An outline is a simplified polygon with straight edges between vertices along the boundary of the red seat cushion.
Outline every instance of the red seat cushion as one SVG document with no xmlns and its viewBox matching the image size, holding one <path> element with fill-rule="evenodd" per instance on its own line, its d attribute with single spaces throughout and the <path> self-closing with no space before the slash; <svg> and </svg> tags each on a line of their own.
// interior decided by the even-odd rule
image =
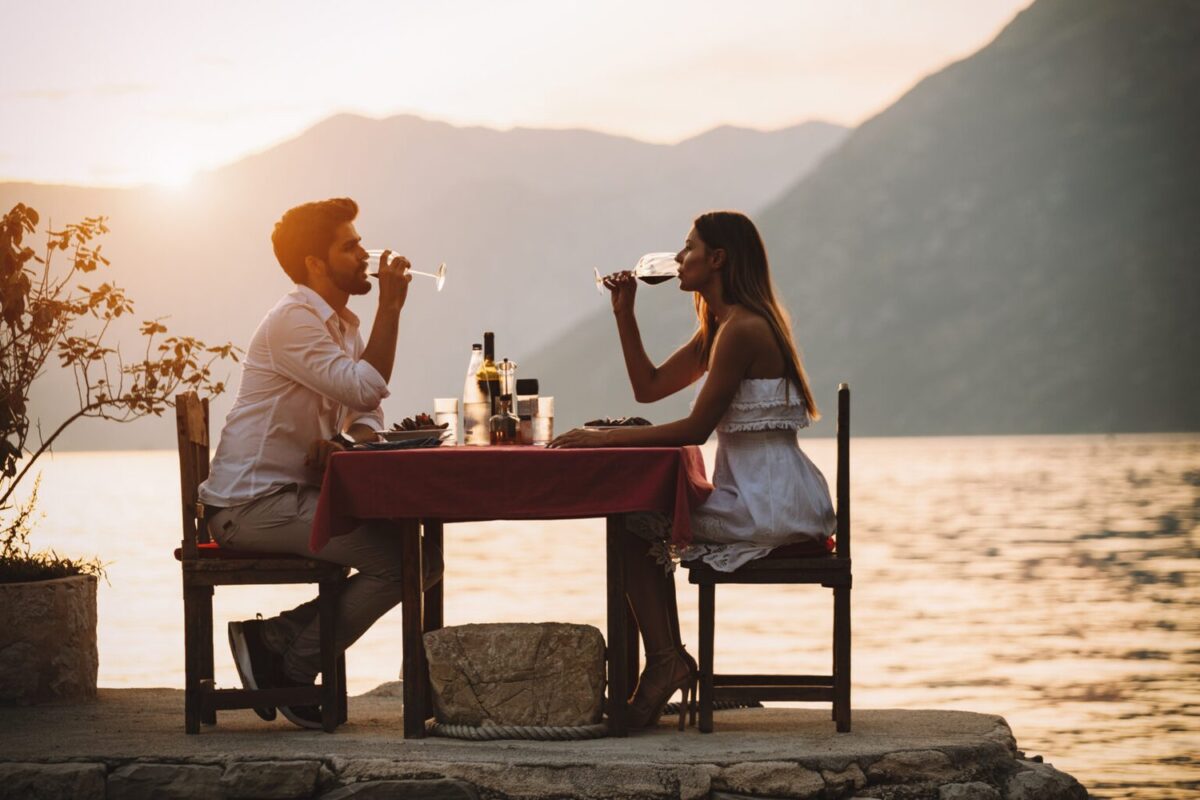
<svg viewBox="0 0 1200 800">
<path fill-rule="evenodd" d="M 238 550 L 221 547 L 215 542 L 197 544 L 198 557 L 202 559 L 285 559 L 304 560 L 308 557 L 285 553 Z M 182 548 L 175 548 L 174 553 L 175 560 L 182 560 Z"/>
<path fill-rule="evenodd" d="M 771 551 L 766 558 L 804 558 L 821 557 L 833 554 L 835 550 L 835 539 L 831 537 L 820 541 L 806 541 L 780 546 Z"/>
</svg>

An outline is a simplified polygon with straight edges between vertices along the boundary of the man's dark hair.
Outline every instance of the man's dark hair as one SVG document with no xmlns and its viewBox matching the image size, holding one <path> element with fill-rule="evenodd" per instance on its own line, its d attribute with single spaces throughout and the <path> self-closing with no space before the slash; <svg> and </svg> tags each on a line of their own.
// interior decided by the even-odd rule
<svg viewBox="0 0 1200 800">
<path fill-rule="evenodd" d="M 274 252 L 282 268 L 295 283 L 303 284 L 307 282 L 306 258 L 309 254 L 326 260 L 338 226 L 355 220 L 358 210 L 357 202 L 348 198 L 334 198 L 326 200 L 308 203 L 289 209 L 275 225 L 272 235 L 272 240 Z"/>
</svg>

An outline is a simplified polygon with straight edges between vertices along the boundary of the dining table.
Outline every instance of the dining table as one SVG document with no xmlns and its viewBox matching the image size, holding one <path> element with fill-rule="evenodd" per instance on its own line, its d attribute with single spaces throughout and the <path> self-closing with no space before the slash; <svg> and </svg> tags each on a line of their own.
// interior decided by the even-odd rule
<svg viewBox="0 0 1200 800">
<path fill-rule="evenodd" d="M 606 706 L 608 732 L 610 736 L 627 736 L 627 699 L 637 675 L 637 629 L 626 604 L 621 539 L 625 534 L 622 516 L 634 512 L 660 512 L 670 517 L 673 543 L 683 546 L 691 541 L 691 511 L 705 501 L 712 490 L 698 446 L 557 449 L 533 446 L 443 446 L 427 448 L 358 450 L 334 453 L 327 463 L 309 546 L 317 555 L 330 538 L 349 533 L 367 520 L 390 520 L 402 542 L 402 665 L 404 738 L 424 738 L 433 707 L 422 634 L 443 627 L 443 599 L 448 582 L 445 576 L 432 587 L 422 587 L 423 551 L 429 547 L 441 548 L 447 524 L 496 520 L 543 520 L 605 517 L 606 521 L 606 571 L 608 700 Z M 500 579 L 535 580 L 540 565 L 531 558 L 528 575 L 496 576 Z"/>
</svg>

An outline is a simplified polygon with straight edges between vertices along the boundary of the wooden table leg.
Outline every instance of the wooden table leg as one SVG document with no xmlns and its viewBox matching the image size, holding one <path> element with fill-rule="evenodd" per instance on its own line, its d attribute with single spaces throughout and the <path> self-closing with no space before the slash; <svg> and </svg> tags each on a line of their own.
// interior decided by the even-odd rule
<svg viewBox="0 0 1200 800">
<path fill-rule="evenodd" d="M 441 629 L 444 624 L 443 612 L 444 608 L 444 593 L 443 588 L 445 579 L 443 574 L 442 579 L 435 585 L 424 590 L 424 630 L 427 632 Z M 444 523 L 440 520 L 423 520 L 422 524 L 424 532 L 422 550 L 423 555 L 433 551 L 441 554 L 444 562 Z"/>
<path fill-rule="evenodd" d="M 403 663 L 402 669 L 404 738 L 424 738 L 427 713 L 424 700 L 426 695 L 425 688 L 428 678 L 422 635 L 423 629 L 422 554 L 420 523 L 416 520 L 401 520 L 403 595 L 402 599 Z"/>
<path fill-rule="evenodd" d="M 640 675 L 640 629 L 636 618 L 631 607 L 626 603 L 626 672 L 627 688 L 630 695 L 636 689 Z"/>
<path fill-rule="evenodd" d="M 607 611 L 608 700 L 607 707 L 609 736 L 624 737 L 628 735 L 627 719 L 628 669 L 627 607 L 625 593 L 625 574 L 623 556 L 623 527 L 619 517 L 609 516 L 606 523 L 607 535 Z"/>
</svg>

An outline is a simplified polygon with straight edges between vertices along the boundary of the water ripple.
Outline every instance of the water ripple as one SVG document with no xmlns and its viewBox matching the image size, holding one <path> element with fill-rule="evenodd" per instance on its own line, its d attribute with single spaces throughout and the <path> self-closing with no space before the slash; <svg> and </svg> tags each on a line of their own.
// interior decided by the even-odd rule
<svg viewBox="0 0 1200 800">
<path fill-rule="evenodd" d="M 854 702 L 857 707 L 963 708 L 1004 715 L 1025 751 L 1043 753 L 1103 798 L 1195 798 L 1200 776 L 1195 754 L 1200 736 L 1200 559 L 1200 435 L 1151 436 L 859 439 L 854 446 Z M 105 686 L 178 686 L 182 684 L 181 609 L 177 567 L 169 554 L 179 538 L 175 454 L 167 452 L 58 454 L 45 468 L 37 545 L 110 561 L 111 586 L 100 585 L 100 683 Z M 502 522 L 447 526 L 446 622 L 561 620 L 604 626 L 604 522 L 584 520 L 546 523 Z M 809 587 L 722 587 L 717 620 L 717 666 L 743 672 L 816 672 L 828 668 L 830 628 L 829 592 Z M 351 690 L 358 692 L 397 677 L 400 665 L 400 614 L 396 609 L 347 653 Z M 233 587 L 216 593 L 216 653 L 224 654 L 223 622 L 307 600 L 307 587 Z M 696 594 L 681 574 L 677 587 L 684 639 L 695 642 Z M 832 477 L 836 450 L 831 439 L 804 439 L 805 450 Z M 237 683 L 231 662 L 217 655 L 217 683 Z M 522 576 L 520 592 L 504 576 Z"/>
</svg>

